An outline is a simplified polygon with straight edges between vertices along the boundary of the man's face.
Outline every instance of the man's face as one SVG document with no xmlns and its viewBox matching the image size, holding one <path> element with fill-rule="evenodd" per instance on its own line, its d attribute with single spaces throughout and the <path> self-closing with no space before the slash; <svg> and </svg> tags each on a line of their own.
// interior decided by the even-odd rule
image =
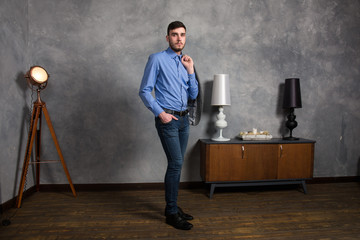
<svg viewBox="0 0 360 240">
<path fill-rule="evenodd" d="M 178 54 L 180 54 L 182 50 L 185 46 L 186 38 L 186 30 L 182 27 L 181 27 L 169 31 L 169 35 L 165 37 L 167 38 L 166 39 L 169 43 L 170 48 L 175 52 Z"/>
</svg>

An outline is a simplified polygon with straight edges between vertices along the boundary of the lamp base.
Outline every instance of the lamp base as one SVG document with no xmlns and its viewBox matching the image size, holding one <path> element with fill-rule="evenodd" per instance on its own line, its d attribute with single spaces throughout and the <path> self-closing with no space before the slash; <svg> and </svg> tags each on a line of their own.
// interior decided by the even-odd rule
<svg viewBox="0 0 360 240">
<path fill-rule="evenodd" d="M 283 137 L 284 140 L 288 140 L 292 141 L 295 140 L 299 140 L 299 138 L 295 137 L 292 136 L 292 132 L 294 128 L 296 128 L 298 124 L 295 119 L 296 119 L 296 117 L 294 113 L 294 108 L 290 108 L 290 113 L 287 117 L 286 127 L 290 130 L 290 136 L 288 137 Z"/>
<path fill-rule="evenodd" d="M 222 133 L 223 129 L 223 128 L 227 127 L 227 122 L 225 120 L 226 116 L 223 112 L 223 108 L 221 105 L 219 108 L 219 114 L 217 115 L 217 119 L 218 119 L 215 124 L 218 129 L 219 127 L 219 136 L 216 138 L 212 138 L 213 141 L 228 141 L 231 139 L 229 138 L 224 138 Z"/>
<path fill-rule="evenodd" d="M 220 136 L 216 138 L 212 138 L 211 140 L 216 141 L 228 141 L 231 139 L 229 138 L 225 138 L 221 136 Z"/>
<path fill-rule="evenodd" d="M 299 140 L 299 138 L 290 136 L 288 137 L 283 137 L 283 140 L 288 140 L 292 141 L 295 140 Z"/>
</svg>

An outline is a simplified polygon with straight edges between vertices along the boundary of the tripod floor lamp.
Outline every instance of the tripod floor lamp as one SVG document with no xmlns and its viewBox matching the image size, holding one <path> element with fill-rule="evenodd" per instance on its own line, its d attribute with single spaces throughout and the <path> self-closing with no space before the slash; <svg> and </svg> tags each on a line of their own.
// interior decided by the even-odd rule
<svg viewBox="0 0 360 240">
<path fill-rule="evenodd" d="M 49 114 L 45 104 L 40 97 L 40 91 L 44 89 L 47 85 L 49 75 L 48 74 L 45 69 L 39 66 L 32 66 L 25 76 L 27 80 L 28 84 L 37 87 L 37 100 L 33 103 L 33 107 L 31 120 L 26 149 L 22 172 L 19 190 L 16 203 L 16 207 L 20 208 L 29 164 L 36 164 L 36 188 L 39 192 L 40 178 L 40 163 L 61 162 L 65 172 L 71 188 L 74 197 L 76 197 L 75 189 L 72 183 L 71 178 L 62 154 L 53 126 L 51 122 Z M 42 116 L 43 112 L 58 154 L 61 160 L 55 160 L 42 161 L 40 157 L 41 149 L 41 134 Z M 32 151 L 34 144 L 35 139 L 35 161 L 31 162 L 30 160 Z"/>
</svg>

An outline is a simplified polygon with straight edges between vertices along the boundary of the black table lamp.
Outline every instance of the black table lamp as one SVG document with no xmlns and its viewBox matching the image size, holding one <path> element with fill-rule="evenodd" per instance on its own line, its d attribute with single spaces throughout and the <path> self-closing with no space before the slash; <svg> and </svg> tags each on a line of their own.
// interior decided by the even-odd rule
<svg viewBox="0 0 360 240">
<path fill-rule="evenodd" d="M 289 137 L 285 137 L 282 139 L 291 140 L 297 140 L 300 138 L 293 137 L 292 134 L 292 130 L 297 127 L 297 122 L 295 121 L 296 117 L 294 114 L 294 108 L 301 108 L 302 106 L 300 87 L 300 80 L 297 78 L 290 78 L 285 80 L 284 96 L 283 103 L 283 108 L 286 109 L 290 109 L 290 113 L 287 117 L 286 126 L 290 131 L 290 135 Z"/>
</svg>

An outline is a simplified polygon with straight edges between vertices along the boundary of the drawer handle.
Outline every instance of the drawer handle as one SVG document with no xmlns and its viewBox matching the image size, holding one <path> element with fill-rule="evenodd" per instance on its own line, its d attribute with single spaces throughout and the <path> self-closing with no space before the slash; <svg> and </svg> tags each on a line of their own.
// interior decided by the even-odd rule
<svg viewBox="0 0 360 240">
<path fill-rule="evenodd" d="M 244 154 L 245 150 L 244 146 L 242 146 L 242 159 L 244 159 Z"/>
<path fill-rule="evenodd" d="M 283 146 L 281 144 L 280 146 L 280 159 L 282 156 L 283 150 Z"/>
</svg>

